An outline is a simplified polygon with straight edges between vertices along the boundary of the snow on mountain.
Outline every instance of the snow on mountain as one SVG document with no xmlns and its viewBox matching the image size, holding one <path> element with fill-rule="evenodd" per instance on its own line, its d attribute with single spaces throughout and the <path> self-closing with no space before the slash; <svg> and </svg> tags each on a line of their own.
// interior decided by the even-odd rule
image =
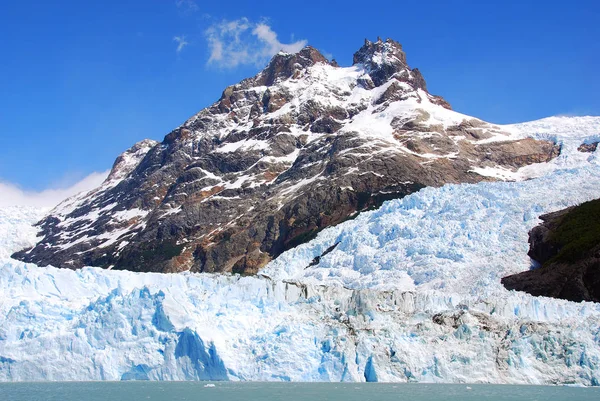
<svg viewBox="0 0 600 401">
<path fill-rule="evenodd" d="M 527 269 L 527 231 L 538 222 L 538 215 L 600 196 L 600 167 L 595 153 L 578 154 L 572 146 L 600 134 L 600 118 L 549 119 L 507 127 L 515 135 L 550 136 L 564 147 L 561 156 L 536 172 L 544 176 L 525 181 L 452 185 L 425 189 L 321 232 L 315 240 L 285 252 L 254 277 L 200 273 L 165 274 L 120 272 L 87 267 L 76 271 L 24 264 L 7 257 L 13 250 L 35 241 L 32 225 L 41 215 L 33 209 L 13 209 L 0 211 L 0 380 L 99 380 L 158 379 L 476 382 L 599 385 L 600 377 L 600 305 L 533 297 L 527 294 L 507 291 L 499 283 L 503 275 Z"/>
</svg>

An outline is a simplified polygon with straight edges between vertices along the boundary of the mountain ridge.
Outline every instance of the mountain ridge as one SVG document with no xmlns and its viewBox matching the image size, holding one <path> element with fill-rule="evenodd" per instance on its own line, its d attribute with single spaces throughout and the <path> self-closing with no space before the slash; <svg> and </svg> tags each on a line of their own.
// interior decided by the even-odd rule
<svg viewBox="0 0 600 401">
<path fill-rule="evenodd" d="M 488 170 L 515 173 L 520 167 L 546 162 L 558 156 L 561 148 L 553 142 L 520 137 L 495 125 L 453 111 L 443 98 L 429 94 L 422 74 L 406 64 L 406 56 L 398 42 L 379 39 L 375 42 L 367 41 L 355 54 L 353 67 L 338 67 L 309 45 L 296 54 L 278 53 L 262 72 L 225 89 L 220 99 L 165 136 L 163 142 L 144 141 L 135 145 L 118 158 L 108 179 L 100 188 L 64 202 L 39 223 L 42 239 L 34 248 L 15 253 L 17 259 L 42 265 L 77 268 L 87 265 L 138 271 L 229 271 L 253 274 L 282 252 L 308 240 L 325 227 L 337 224 L 388 199 L 400 198 L 422 188 L 460 182 L 472 183 L 499 179 Z"/>
</svg>

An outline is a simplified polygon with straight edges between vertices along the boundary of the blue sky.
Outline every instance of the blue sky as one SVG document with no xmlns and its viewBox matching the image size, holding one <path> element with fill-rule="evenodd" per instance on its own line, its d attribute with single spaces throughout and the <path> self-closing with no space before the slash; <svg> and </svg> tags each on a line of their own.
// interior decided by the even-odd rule
<svg viewBox="0 0 600 401">
<path fill-rule="evenodd" d="M 342 65 L 350 65 L 353 53 L 362 45 L 364 38 L 390 37 L 404 44 L 410 66 L 421 69 L 432 93 L 444 96 L 458 111 L 497 123 L 521 122 L 559 114 L 600 115 L 600 39 L 600 6 L 597 1 L 398 1 L 254 1 L 144 0 L 100 1 L 3 1 L 0 14 L 0 138 L 0 182 L 20 189 L 36 191 L 69 186 L 92 173 L 108 170 L 118 154 L 142 138 L 160 139 L 186 119 L 217 99 L 225 87 L 258 72 L 278 46 L 293 49 L 307 43 L 334 57 Z"/>
</svg>

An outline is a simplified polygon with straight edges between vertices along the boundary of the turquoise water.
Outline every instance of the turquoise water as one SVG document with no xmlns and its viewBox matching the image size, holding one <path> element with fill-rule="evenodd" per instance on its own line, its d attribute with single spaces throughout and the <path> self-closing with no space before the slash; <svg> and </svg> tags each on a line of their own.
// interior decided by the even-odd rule
<svg viewBox="0 0 600 401">
<path fill-rule="evenodd" d="M 351 384 L 329 383 L 238 383 L 224 382 L 212 383 L 213 387 L 205 387 L 208 383 L 198 382 L 47 382 L 43 383 L 0 383 L 0 400 L 5 401 L 60 401 L 83 401 L 152 400 L 156 401 L 195 400 L 208 400 L 212 401 L 227 400 L 283 400 L 287 401 L 308 400 L 378 401 L 383 400 L 433 401 L 438 400 L 450 401 L 457 400 L 531 400 L 548 401 L 600 400 L 600 388 L 589 388 L 533 386 L 487 385 L 410 384 L 389 384 L 365 383 Z"/>
</svg>

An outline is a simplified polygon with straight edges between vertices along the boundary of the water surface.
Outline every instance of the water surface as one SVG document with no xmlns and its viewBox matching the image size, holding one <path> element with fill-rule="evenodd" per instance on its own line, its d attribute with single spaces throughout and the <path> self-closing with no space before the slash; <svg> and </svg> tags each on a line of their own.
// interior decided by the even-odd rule
<svg viewBox="0 0 600 401">
<path fill-rule="evenodd" d="M 369 383 L 293 383 L 171 382 L 35 382 L 31 383 L 0 383 L 0 400 L 5 401 L 91 401 L 146 400 L 161 401 L 192 400 L 229 401 L 240 400 L 259 401 L 274 400 L 297 401 L 304 400 L 377 401 L 394 400 L 427 401 L 441 400 L 445 401 L 516 400 L 562 401 L 583 400 L 600 400 L 600 388 L 555 387 L 549 386 L 475 385 L 441 384 L 391 384 Z"/>
</svg>

